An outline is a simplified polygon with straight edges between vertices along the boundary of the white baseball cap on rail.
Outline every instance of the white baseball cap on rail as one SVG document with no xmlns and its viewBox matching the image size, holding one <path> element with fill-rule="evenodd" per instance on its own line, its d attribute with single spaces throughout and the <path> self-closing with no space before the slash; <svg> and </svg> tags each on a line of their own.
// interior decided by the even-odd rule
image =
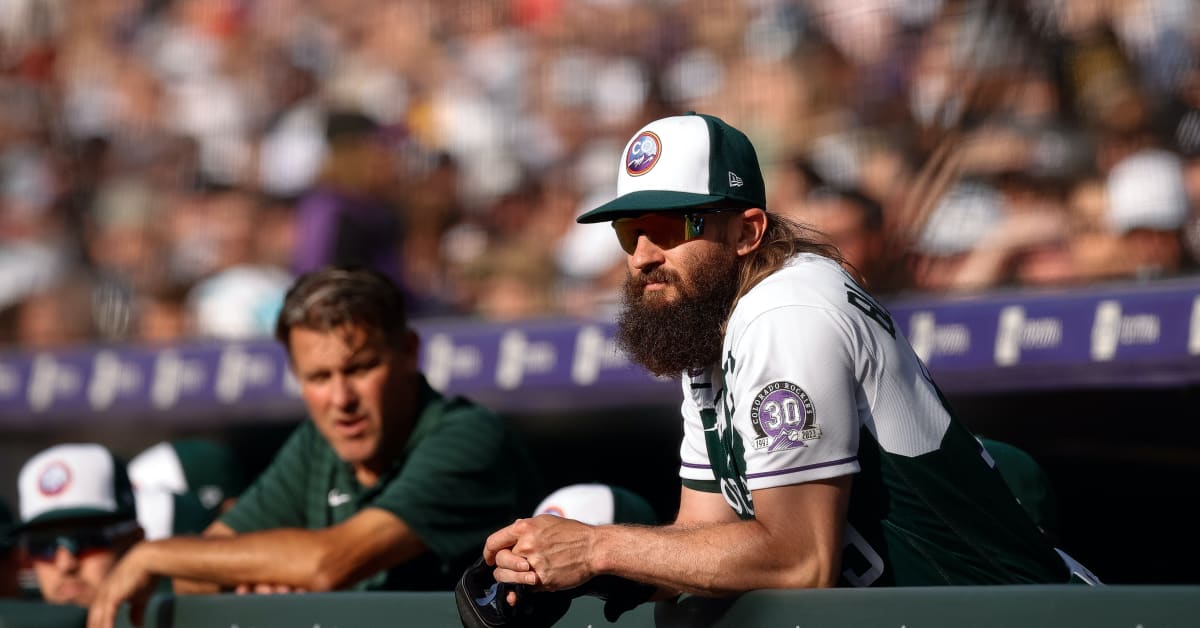
<svg viewBox="0 0 1200 628">
<path fill-rule="evenodd" d="M 660 211 L 687 211 L 705 207 L 726 206 L 766 208 L 765 186 L 755 149 L 745 134 L 715 116 L 689 112 L 683 115 L 667 117 L 649 123 L 636 133 L 626 145 L 618 172 L 617 198 L 577 217 L 579 223 L 595 223 Z"/>
<path fill-rule="evenodd" d="M 552 492 L 535 508 L 534 515 L 550 514 L 576 520 L 591 525 L 602 525 L 616 523 L 628 523 L 653 524 L 657 523 L 657 517 L 653 508 L 644 498 L 626 489 L 602 483 L 581 483 L 564 486 Z"/>
</svg>

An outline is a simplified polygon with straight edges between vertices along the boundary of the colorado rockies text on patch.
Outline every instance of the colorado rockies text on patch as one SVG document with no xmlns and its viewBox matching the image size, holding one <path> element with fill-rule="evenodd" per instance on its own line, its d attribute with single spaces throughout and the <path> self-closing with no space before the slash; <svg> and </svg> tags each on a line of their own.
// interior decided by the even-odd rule
<svg viewBox="0 0 1200 628">
<path fill-rule="evenodd" d="M 753 445 L 756 450 L 765 449 L 769 452 L 786 450 L 805 446 L 805 441 L 818 439 L 821 435 L 820 426 L 816 424 L 814 407 L 807 393 L 791 382 L 778 381 L 767 385 L 755 396 L 751 409 L 751 420 L 757 435 Z"/>
</svg>

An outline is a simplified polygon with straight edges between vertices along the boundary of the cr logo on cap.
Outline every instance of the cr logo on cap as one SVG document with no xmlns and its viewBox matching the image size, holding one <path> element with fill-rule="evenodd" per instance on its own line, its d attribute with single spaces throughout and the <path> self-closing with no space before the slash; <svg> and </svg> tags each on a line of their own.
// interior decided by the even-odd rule
<svg viewBox="0 0 1200 628">
<path fill-rule="evenodd" d="M 60 493 L 65 490 L 70 483 L 71 479 L 71 473 L 68 467 L 63 463 L 59 461 L 53 461 L 43 471 L 40 476 L 38 482 L 39 491 L 46 496 L 52 496 Z"/>
<path fill-rule="evenodd" d="M 641 176 L 650 170 L 658 160 L 661 150 L 661 140 L 654 132 L 644 131 L 631 142 L 626 157 L 626 172 L 632 176 Z"/>
</svg>

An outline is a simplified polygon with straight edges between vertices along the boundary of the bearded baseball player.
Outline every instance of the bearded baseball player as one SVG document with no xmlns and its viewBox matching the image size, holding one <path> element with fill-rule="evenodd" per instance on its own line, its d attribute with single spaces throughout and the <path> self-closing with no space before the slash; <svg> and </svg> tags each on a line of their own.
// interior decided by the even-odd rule
<svg viewBox="0 0 1200 628">
<path fill-rule="evenodd" d="M 659 527 L 586 524 L 547 516 L 519 520 L 489 536 L 483 558 L 502 586 L 520 585 L 505 598 L 520 606 L 519 592 L 570 591 L 601 575 L 649 585 L 641 593 L 723 595 L 767 588 L 1064 583 L 1074 579 L 1072 571 L 1016 501 L 972 434 L 959 422 L 888 312 L 844 270 L 838 252 L 814 238 L 814 233 L 767 210 L 763 180 L 753 146 L 743 133 L 712 116 L 691 113 L 650 122 L 627 143 L 620 168 L 617 199 L 581 215 L 579 223 L 610 222 L 627 256 L 628 273 L 618 325 L 619 342 L 632 358 L 657 375 L 682 375 L 681 498 L 675 522 Z"/>
</svg>

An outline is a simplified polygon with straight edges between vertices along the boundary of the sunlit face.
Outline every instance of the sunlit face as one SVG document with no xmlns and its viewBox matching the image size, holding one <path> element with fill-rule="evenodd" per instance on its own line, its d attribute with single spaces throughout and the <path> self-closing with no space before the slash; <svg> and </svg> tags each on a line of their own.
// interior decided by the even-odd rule
<svg viewBox="0 0 1200 628">
<path fill-rule="evenodd" d="M 78 557 L 65 547 L 60 547 L 51 561 L 34 560 L 33 566 L 39 587 L 45 600 L 54 604 L 73 604 L 83 606 L 89 606 L 96 594 L 98 588 L 117 561 L 117 555 L 111 550 L 87 552 Z"/>
<path fill-rule="evenodd" d="M 401 347 L 393 347 L 381 338 L 357 327 L 346 327 L 328 331 L 319 331 L 298 327 L 290 330 L 289 343 L 293 368 L 300 385 L 302 396 L 316 427 L 341 460 L 353 466 L 362 480 L 364 471 L 377 474 L 388 468 L 393 457 L 406 441 L 416 414 L 417 376 L 417 342 L 415 334 L 410 334 Z"/>
<path fill-rule="evenodd" d="M 671 231 L 656 239 L 650 227 L 635 240 L 626 239 L 629 273 L 623 293 L 623 306 L 618 318 L 617 342 L 630 358 L 656 375 L 677 375 L 683 370 L 713 363 L 720 358 L 723 324 L 729 314 L 737 288 L 740 265 L 732 230 L 725 230 L 726 224 L 715 222 L 700 236 L 681 241 L 670 240 Z"/>
<path fill-rule="evenodd" d="M 693 288 L 695 269 L 702 264 L 714 263 L 714 258 L 729 260 L 729 256 L 720 254 L 732 248 L 725 238 L 725 216 L 709 213 L 698 230 L 684 224 L 681 214 L 649 214 L 639 217 L 620 221 L 618 232 L 622 245 L 626 249 L 630 291 L 648 303 L 653 301 L 676 302 L 686 294 L 697 292 Z"/>
</svg>

